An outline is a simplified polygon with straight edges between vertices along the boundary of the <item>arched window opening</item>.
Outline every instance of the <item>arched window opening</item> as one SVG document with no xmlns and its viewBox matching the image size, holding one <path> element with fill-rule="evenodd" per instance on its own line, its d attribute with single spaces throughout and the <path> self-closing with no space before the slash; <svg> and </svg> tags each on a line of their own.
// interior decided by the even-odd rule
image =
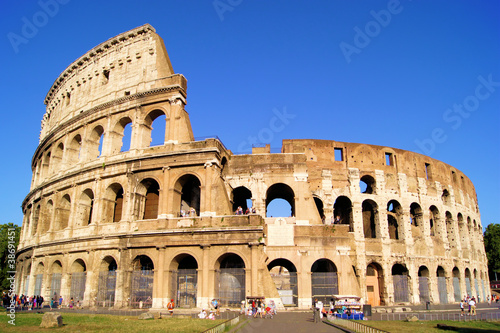
<svg viewBox="0 0 500 333">
<path fill-rule="evenodd" d="M 444 205 L 449 205 L 450 203 L 450 195 L 448 190 L 446 189 L 444 189 L 442 195 L 442 197 L 441 198 Z"/>
<path fill-rule="evenodd" d="M 130 150 L 131 141 L 132 135 L 132 122 L 131 118 L 127 117 L 123 117 L 114 125 L 113 130 L 108 133 L 107 140 L 107 144 L 109 147 L 109 154 L 112 155 Z"/>
<path fill-rule="evenodd" d="M 325 218 L 323 206 L 323 203 L 321 199 L 317 197 L 314 197 L 314 201 L 320 217 L 323 224 L 325 223 Z"/>
<path fill-rule="evenodd" d="M 339 196 L 336 200 L 334 206 L 334 224 L 349 224 L 349 232 L 354 232 L 353 225 L 352 202 L 348 197 L 344 196 Z"/>
<path fill-rule="evenodd" d="M 425 304 L 425 303 L 430 301 L 429 282 L 429 271 L 427 267 L 425 266 L 420 266 L 419 269 L 418 273 L 419 287 L 419 293 L 420 303 Z"/>
<path fill-rule="evenodd" d="M 399 264 L 395 264 L 392 268 L 393 287 L 394 291 L 394 300 L 396 303 L 401 302 L 409 302 L 408 271 L 405 266 Z"/>
<path fill-rule="evenodd" d="M 40 204 L 37 204 L 35 207 L 33 214 L 32 227 L 33 230 L 31 235 L 36 235 L 39 227 L 40 217 L 40 210 L 41 212 Z"/>
<path fill-rule="evenodd" d="M 402 211 L 401 205 L 395 200 L 390 200 L 387 205 L 387 215 L 389 234 L 390 239 L 398 240 L 401 238 L 400 231 Z"/>
<path fill-rule="evenodd" d="M 457 248 L 457 243 L 455 231 L 455 222 L 450 212 L 448 210 L 445 214 L 446 218 L 446 222 L 447 236 L 450 247 L 452 250 Z M 455 257 L 458 254 L 454 254 Z"/>
<path fill-rule="evenodd" d="M 71 283 L 70 292 L 70 296 L 74 301 L 75 303 L 84 301 L 84 297 L 86 284 L 86 266 L 85 262 L 81 259 L 77 259 L 72 263 L 70 270 L 70 279 Z"/>
<path fill-rule="evenodd" d="M 97 299 L 97 307 L 104 307 L 108 308 L 114 306 L 115 301 L 115 297 L 117 269 L 117 264 L 114 258 L 110 256 L 106 256 L 101 262 L 99 270 L 98 284 Z"/>
<path fill-rule="evenodd" d="M 132 262 L 131 285 L 131 291 L 130 304 L 132 308 L 151 308 L 152 306 L 153 285 L 154 279 L 154 266 L 152 260 L 148 256 L 140 255 Z"/>
<path fill-rule="evenodd" d="M 370 200 L 365 200 L 362 204 L 363 227 L 364 233 L 364 238 L 376 238 L 376 223 L 378 223 L 378 215 L 377 217 L 378 211 L 377 206 L 375 202 Z"/>
<path fill-rule="evenodd" d="M 468 296 L 472 296 L 471 283 L 471 274 L 469 269 L 467 267 L 465 270 L 465 275 L 466 291 Z"/>
<path fill-rule="evenodd" d="M 102 153 L 102 148 L 104 133 L 104 129 L 100 124 L 93 129 L 87 142 L 88 146 L 88 159 L 91 160 L 95 159 L 100 157 Z"/>
<path fill-rule="evenodd" d="M 319 259 L 314 262 L 311 268 L 311 277 L 312 299 L 312 303 L 316 299 L 323 302 L 323 304 L 328 304 L 332 296 L 338 294 L 338 282 L 337 269 L 335 265 L 331 260 L 327 259 Z"/>
<path fill-rule="evenodd" d="M 233 190 L 233 211 L 236 215 L 240 215 L 244 213 L 251 213 L 252 203 L 251 199 L 252 195 L 251 191 L 247 188 L 243 186 L 239 186 Z"/>
<path fill-rule="evenodd" d="M 170 298 L 175 299 L 177 307 L 188 308 L 192 308 L 196 307 L 197 299 L 197 287 L 198 281 L 197 276 L 198 264 L 196 260 L 193 256 L 186 254 L 177 255 L 172 262 L 171 267 L 172 274 L 171 276 L 174 288 L 172 289 Z"/>
<path fill-rule="evenodd" d="M 429 213 L 430 219 L 429 218 L 430 228 L 430 236 L 435 236 L 436 232 L 436 227 L 439 222 L 440 217 L 439 216 L 439 211 L 435 206 L 431 206 L 429 209 Z"/>
<path fill-rule="evenodd" d="M 44 210 L 43 213 L 40 234 L 44 234 L 48 232 L 50 227 L 51 227 L 51 223 L 53 212 L 53 202 L 52 200 L 48 200 Z"/>
<path fill-rule="evenodd" d="M 240 302 L 245 299 L 245 264 L 241 257 L 235 254 L 229 253 L 221 256 L 217 261 L 218 266 L 216 272 L 215 287 L 221 306 L 239 306 Z"/>
<path fill-rule="evenodd" d="M 361 177 L 359 184 L 360 188 L 360 192 L 366 194 L 375 194 L 375 181 L 373 177 L 369 175 L 364 175 L 366 176 Z"/>
<path fill-rule="evenodd" d="M 64 229 L 68 227 L 69 223 L 70 214 L 71 202 L 70 196 L 67 194 L 62 197 L 62 198 L 56 212 L 55 228 L 54 229 L 55 231 Z"/>
<path fill-rule="evenodd" d="M 373 306 L 378 306 L 386 304 L 383 295 L 384 284 L 383 271 L 380 265 L 373 262 L 368 265 L 366 271 L 366 277 L 367 299 L 367 303 Z"/>
<path fill-rule="evenodd" d="M 63 161 L 64 145 L 63 143 L 59 143 L 59 144 L 54 151 L 52 155 L 52 160 L 50 163 L 52 170 L 51 174 L 52 173 L 59 171 L 63 169 L 64 169 Z"/>
<path fill-rule="evenodd" d="M 460 302 L 461 298 L 462 300 L 462 295 L 460 287 L 460 272 L 458 268 L 456 267 L 454 267 L 452 271 L 453 280 L 454 298 L 455 302 Z"/>
<path fill-rule="evenodd" d="M 142 219 L 155 219 L 158 217 L 159 197 L 159 186 L 156 180 L 148 179 L 141 182 L 141 183 L 146 189 L 144 200 L 144 208 L 142 216 Z"/>
<path fill-rule="evenodd" d="M 295 197 L 294 192 L 291 187 L 283 183 L 277 183 L 270 186 L 267 191 L 266 196 L 266 217 L 295 217 Z M 280 199 L 282 200 L 275 200 Z"/>
<path fill-rule="evenodd" d="M 200 215 L 201 189 L 201 184 L 199 180 L 196 176 L 189 174 L 183 176 L 176 182 L 175 189 L 174 199 L 175 204 L 178 208 L 177 213 L 181 216 L 188 216 L 192 217 Z"/>
<path fill-rule="evenodd" d="M 49 152 L 47 152 L 43 159 L 42 166 L 42 174 L 43 179 L 48 178 L 49 176 L 50 169 L 48 168 L 50 167 L 51 153 Z"/>
<path fill-rule="evenodd" d="M 43 263 L 39 263 L 35 271 L 35 282 L 34 295 L 41 295 L 42 285 L 43 279 L 43 275 L 45 271 L 45 267 L 44 267 Z"/>
<path fill-rule="evenodd" d="M 92 223 L 92 216 L 94 204 L 94 195 L 92 189 L 86 189 L 81 195 L 78 204 L 77 226 L 87 226 Z"/>
<path fill-rule="evenodd" d="M 410 221 L 412 234 L 413 238 L 421 238 L 422 236 L 423 218 L 423 214 L 422 209 L 419 204 L 414 202 L 410 206 Z"/>
<path fill-rule="evenodd" d="M 62 269 L 62 265 L 60 261 L 56 260 L 52 265 L 50 270 L 51 274 L 50 278 L 51 284 L 50 293 L 50 297 L 54 299 L 54 301 L 58 301 L 60 296 L 61 288 Z"/>
<path fill-rule="evenodd" d="M 151 128 L 150 137 L 150 147 L 155 146 L 163 145 L 165 143 L 166 135 L 166 117 L 164 113 L 160 110 L 155 110 L 150 112 L 146 118 L 145 124 Z"/>
<path fill-rule="evenodd" d="M 66 163 L 69 165 L 73 165 L 78 163 L 80 158 L 81 152 L 82 141 L 81 136 L 78 134 L 74 136 L 66 150 L 65 154 L 66 158 Z"/>
<path fill-rule="evenodd" d="M 440 266 L 438 266 L 436 273 L 437 278 L 438 282 L 438 289 L 440 304 L 447 304 L 448 302 L 447 286 L 445 270 Z"/>
<path fill-rule="evenodd" d="M 282 301 L 285 306 L 289 306 L 298 305 L 298 295 L 297 272 L 295 265 L 290 261 L 286 259 L 275 259 L 268 264 L 268 268 L 269 272 Z"/>
<path fill-rule="evenodd" d="M 103 222 L 118 222 L 122 220 L 122 216 L 124 201 L 124 192 L 121 184 L 116 183 L 109 185 L 104 194 L 104 199 L 102 205 L 103 212 L 102 217 Z"/>
</svg>

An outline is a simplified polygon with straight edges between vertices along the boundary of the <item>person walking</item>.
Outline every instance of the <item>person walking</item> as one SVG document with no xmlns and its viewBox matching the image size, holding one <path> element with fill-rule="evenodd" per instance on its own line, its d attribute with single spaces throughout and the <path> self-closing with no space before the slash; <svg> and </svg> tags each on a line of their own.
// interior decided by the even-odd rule
<svg viewBox="0 0 500 333">
<path fill-rule="evenodd" d="M 173 299 L 172 298 L 168 304 L 167 303 L 167 308 L 171 316 L 173 316 L 174 308 L 175 308 L 175 304 Z"/>
<path fill-rule="evenodd" d="M 461 316 L 465 315 L 464 314 L 465 308 L 464 309 L 465 304 L 465 300 L 462 299 L 460 302 Z"/>
<path fill-rule="evenodd" d="M 471 308 L 471 315 L 476 315 L 476 302 L 474 297 L 472 297 L 469 303 L 469 304 Z"/>
</svg>

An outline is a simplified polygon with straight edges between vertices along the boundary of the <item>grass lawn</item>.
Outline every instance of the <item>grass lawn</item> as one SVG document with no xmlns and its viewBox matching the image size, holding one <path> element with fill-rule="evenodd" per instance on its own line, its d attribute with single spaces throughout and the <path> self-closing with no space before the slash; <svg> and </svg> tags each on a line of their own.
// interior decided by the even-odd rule
<svg viewBox="0 0 500 333">
<path fill-rule="evenodd" d="M 184 318 L 175 318 L 147 320 L 138 320 L 137 317 L 106 315 L 95 315 L 66 313 L 62 313 L 64 327 L 59 328 L 45 329 L 39 328 L 43 314 L 29 313 L 20 313 L 16 314 L 15 326 L 8 323 L 9 318 L 3 311 L 0 321 L 0 332 L 36 332 L 40 331 L 65 332 L 117 332 L 121 333 L 136 332 L 173 332 L 178 333 L 190 332 L 197 333 L 212 327 L 226 320 L 215 320 Z"/>
<path fill-rule="evenodd" d="M 439 332 L 442 333 L 448 332 L 477 333 L 481 333 L 500 332 L 500 322 L 496 321 L 474 321 L 468 322 L 446 321 L 422 321 L 414 322 L 392 321 L 363 321 L 362 323 L 366 325 L 390 332 L 427 333 Z M 437 328 L 437 324 L 442 324 L 455 327 L 460 327 L 461 329 L 457 331 L 447 331 Z"/>
</svg>

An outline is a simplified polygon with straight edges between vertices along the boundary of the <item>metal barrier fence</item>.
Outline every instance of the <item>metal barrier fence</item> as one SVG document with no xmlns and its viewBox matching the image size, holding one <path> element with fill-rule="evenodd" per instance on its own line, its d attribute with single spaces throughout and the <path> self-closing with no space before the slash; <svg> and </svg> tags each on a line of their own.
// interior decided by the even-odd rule
<svg viewBox="0 0 500 333">
<path fill-rule="evenodd" d="M 202 332 L 203 333 L 218 333 L 223 332 L 227 329 L 235 325 L 240 322 L 240 320 L 245 318 L 245 316 L 243 315 L 239 315 L 232 319 L 230 319 L 222 323 L 207 330 Z"/>
<path fill-rule="evenodd" d="M 356 332 L 367 333 L 387 333 L 389 332 L 385 331 L 362 324 L 358 321 L 341 319 L 337 318 L 335 319 L 329 319 L 328 318 L 327 323 L 332 323 L 332 324 L 341 326 L 347 328 Z"/>
<path fill-rule="evenodd" d="M 422 321 L 442 320 L 457 321 L 465 321 L 488 320 L 500 320 L 500 312 L 484 313 L 479 313 L 475 315 L 468 315 L 466 314 L 462 316 L 460 313 L 422 313 L 404 312 L 402 313 L 394 313 L 380 314 L 380 321 L 392 321 L 399 320 L 397 321 L 405 320 L 406 318 L 415 316 Z"/>
</svg>

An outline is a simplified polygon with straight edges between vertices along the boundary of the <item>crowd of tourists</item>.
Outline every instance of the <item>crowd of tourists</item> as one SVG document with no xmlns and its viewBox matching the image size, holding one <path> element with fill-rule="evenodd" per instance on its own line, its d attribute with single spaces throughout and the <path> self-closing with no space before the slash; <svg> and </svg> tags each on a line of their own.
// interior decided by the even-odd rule
<svg viewBox="0 0 500 333">
<path fill-rule="evenodd" d="M 241 215 L 256 214 L 256 209 L 254 207 L 248 208 L 247 208 L 244 213 L 242 206 L 238 206 L 234 213 L 236 215 Z"/>
<path fill-rule="evenodd" d="M 250 317 L 251 316 L 255 318 L 273 318 L 277 313 L 276 306 L 274 300 L 268 300 L 267 302 L 265 298 L 248 298 L 247 301 L 241 301 L 240 314 L 244 314 Z"/>
<path fill-rule="evenodd" d="M 4 308 L 12 305 L 13 303 L 16 310 L 34 310 L 43 308 L 44 299 L 41 295 L 37 295 L 29 296 L 23 294 L 21 295 L 13 295 L 11 299 L 8 293 L 4 293 L 2 297 L 2 304 Z M 14 302 L 11 301 L 14 300 Z"/>
</svg>

